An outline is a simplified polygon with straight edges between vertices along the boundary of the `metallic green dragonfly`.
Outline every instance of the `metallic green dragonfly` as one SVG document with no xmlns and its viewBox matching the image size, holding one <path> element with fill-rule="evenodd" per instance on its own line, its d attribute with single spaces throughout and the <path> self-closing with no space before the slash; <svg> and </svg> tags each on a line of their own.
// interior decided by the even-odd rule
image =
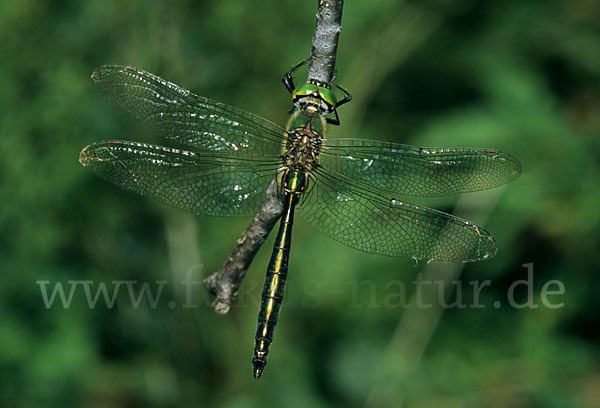
<svg viewBox="0 0 600 408">
<path fill-rule="evenodd" d="M 129 66 L 108 65 L 97 68 L 91 77 L 108 97 L 133 115 L 161 132 L 170 147 L 130 141 L 114 140 L 91 144 L 83 149 L 79 159 L 82 164 L 109 181 L 178 208 L 198 214 L 225 216 L 254 215 L 273 177 L 277 177 L 284 209 L 263 289 L 253 360 L 254 376 L 259 377 L 264 369 L 284 291 L 291 240 L 291 229 L 296 208 L 306 221 L 319 231 L 344 244 L 362 251 L 389 256 L 452 262 L 478 261 L 494 256 L 497 250 L 493 237 L 482 228 L 464 219 L 398 199 L 399 195 L 438 196 L 493 188 L 515 179 L 521 173 L 521 165 L 514 157 L 496 150 L 477 148 L 426 148 L 392 143 L 352 139 L 326 139 L 326 117 L 339 105 L 322 90 L 323 84 L 297 93 L 303 106 L 296 106 L 285 129 L 256 115 L 197 95 L 157 76 Z M 324 102 L 330 105 L 317 109 Z"/>
</svg>

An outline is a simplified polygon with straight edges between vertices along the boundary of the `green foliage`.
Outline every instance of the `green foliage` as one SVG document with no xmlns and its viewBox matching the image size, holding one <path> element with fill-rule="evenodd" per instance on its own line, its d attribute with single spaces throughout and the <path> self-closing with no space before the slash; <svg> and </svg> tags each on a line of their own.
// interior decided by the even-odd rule
<svg viewBox="0 0 600 408">
<path fill-rule="evenodd" d="M 597 405 L 600 293 L 597 279 L 600 239 L 600 159 L 600 6 L 593 1 L 414 1 L 346 2 L 337 63 L 338 81 L 353 94 L 353 102 L 338 109 L 342 126 L 331 130 L 332 137 L 357 137 L 431 146 L 475 146 L 504 150 L 522 160 L 524 175 L 503 189 L 437 201 L 432 204 L 481 224 L 495 236 L 501 249 L 495 259 L 465 266 L 434 266 L 365 254 L 345 248 L 299 222 L 295 227 L 287 294 L 268 365 L 260 382 L 253 381 L 250 360 L 261 286 L 272 240 L 259 252 L 229 316 L 216 316 L 200 284 L 192 287 L 193 308 L 185 308 L 186 288 L 180 284 L 191 267 L 197 281 L 220 268 L 248 220 L 190 216 L 122 190 L 92 175 L 76 161 L 82 147 L 94 141 L 117 139 L 156 142 L 158 136 L 108 102 L 88 78 L 94 68 L 105 63 L 124 63 L 148 70 L 198 93 L 284 124 L 291 101 L 279 78 L 295 63 L 309 55 L 316 2 L 274 1 L 129 1 L 28 1 L 8 2 L 0 8 L 0 273 L 0 393 L 5 407 L 75 407 L 288 406 L 307 407 L 362 406 L 368 399 L 384 406 L 439 406 L 584 407 Z M 469 281 L 491 279 L 479 298 L 485 308 L 451 308 L 437 318 L 434 310 L 400 307 L 398 288 L 403 285 L 407 304 L 415 293 L 414 276 L 438 272 L 462 281 L 464 304 L 474 303 Z M 38 281 L 48 281 L 48 291 L 61 282 L 68 296 L 68 281 L 93 281 L 92 294 L 101 282 L 112 292 L 114 281 L 137 281 L 136 294 L 146 281 L 155 293 L 160 281 L 167 281 L 156 308 L 145 300 L 133 308 L 124 283 L 112 309 L 100 297 L 95 308 L 88 307 L 81 283 L 67 309 L 58 300 L 47 310 Z M 527 278 L 526 263 L 534 263 L 533 299 L 540 307 L 519 309 L 508 306 L 505 298 L 512 283 Z M 548 298 L 565 306 L 554 309 L 542 305 L 542 287 L 553 278 L 564 284 L 565 294 Z M 518 302 L 525 302 L 525 288 L 516 289 Z"/>
</svg>

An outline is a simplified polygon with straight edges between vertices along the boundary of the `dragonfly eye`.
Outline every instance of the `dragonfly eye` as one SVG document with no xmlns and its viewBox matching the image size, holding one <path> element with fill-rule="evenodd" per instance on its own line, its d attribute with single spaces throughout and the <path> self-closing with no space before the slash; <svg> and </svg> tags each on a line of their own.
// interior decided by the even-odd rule
<svg viewBox="0 0 600 408">
<path fill-rule="evenodd" d="M 318 97 L 323 103 L 327 105 L 328 109 L 332 110 L 337 104 L 337 101 L 335 97 L 329 88 L 325 87 L 321 87 L 318 89 L 319 93 Z"/>
</svg>

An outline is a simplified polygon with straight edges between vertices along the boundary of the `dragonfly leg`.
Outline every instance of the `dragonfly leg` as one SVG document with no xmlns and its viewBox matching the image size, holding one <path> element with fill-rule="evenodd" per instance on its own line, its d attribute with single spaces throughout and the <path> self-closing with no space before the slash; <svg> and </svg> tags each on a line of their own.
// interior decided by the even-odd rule
<svg viewBox="0 0 600 408">
<path fill-rule="evenodd" d="M 294 93 L 295 87 L 292 74 L 300 67 L 305 64 L 311 60 L 311 57 L 309 57 L 305 59 L 296 64 L 283 76 L 282 81 L 290 93 Z"/>
<path fill-rule="evenodd" d="M 345 88 L 340 85 L 336 83 L 332 82 L 331 84 L 340 90 L 344 93 L 344 98 L 339 101 L 337 101 L 335 108 L 336 106 L 336 108 L 342 105 L 351 101 L 352 100 L 352 96 L 351 95 Z"/>
<path fill-rule="evenodd" d="M 326 120 L 327 123 L 333 125 L 339 126 L 340 124 L 339 116 L 336 109 L 335 108 L 332 112 L 335 116 L 335 118 L 331 118 L 327 117 Z M 336 105 L 336 107 L 338 106 L 340 105 Z"/>
</svg>

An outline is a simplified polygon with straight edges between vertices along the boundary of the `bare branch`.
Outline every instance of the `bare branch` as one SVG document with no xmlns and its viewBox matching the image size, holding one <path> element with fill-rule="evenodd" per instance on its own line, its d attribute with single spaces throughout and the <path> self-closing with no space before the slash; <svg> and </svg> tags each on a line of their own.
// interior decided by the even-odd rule
<svg viewBox="0 0 600 408">
<path fill-rule="evenodd" d="M 216 296 L 212 306 L 217 313 L 224 314 L 228 312 L 249 266 L 271 230 L 283 212 L 283 206 L 278 196 L 278 189 L 276 179 L 273 179 L 267 191 L 266 197 L 259 208 L 256 214 L 238 241 L 237 245 L 221 270 L 206 278 L 203 283 L 207 291 Z"/>
<path fill-rule="evenodd" d="M 319 0 L 319 4 L 316 17 L 316 27 L 312 42 L 311 59 L 308 71 L 308 79 L 316 80 L 323 83 L 330 83 L 333 78 L 339 35 L 342 29 L 341 22 L 343 4 L 343 0 Z"/>
<path fill-rule="evenodd" d="M 237 245 L 221 270 L 211 275 L 203 281 L 205 287 L 208 292 L 216 296 L 213 307 L 216 312 L 224 314 L 228 312 L 246 273 L 254 257 L 277 221 L 281 216 L 283 208 L 279 198 L 277 181 L 274 179 L 268 189 L 266 196 L 257 213 L 238 241 Z M 318 6 L 315 32 L 312 43 L 311 60 L 308 71 L 308 78 L 329 84 L 333 77 L 338 40 L 341 29 L 341 19 L 343 4 L 343 0 L 320 0 Z"/>
</svg>

